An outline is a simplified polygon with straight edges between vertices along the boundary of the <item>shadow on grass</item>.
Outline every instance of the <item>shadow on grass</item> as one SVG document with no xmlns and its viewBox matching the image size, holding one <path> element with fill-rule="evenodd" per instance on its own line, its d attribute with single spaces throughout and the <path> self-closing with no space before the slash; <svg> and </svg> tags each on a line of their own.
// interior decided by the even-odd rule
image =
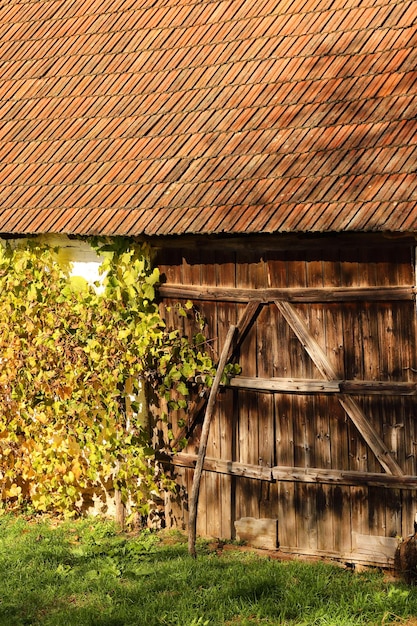
<svg viewBox="0 0 417 626">
<path fill-rule="evenodd" d="M 386 582 L 379 572 L 356 575 L 331 565 L 269 560 L 250 552 L 226 551 L 219 555 L 202 542 L 198 546 L 199 557 L 195 560 L 188 556 L 186 544 L 175 541 L 166 544 L 157 534 L 145 533 L 131 537 L 115 533 L 114 527 L 97 522 L 80 521 L 55 528 L 34 524 L 0 524 L 0 625 L 89 626 L 172 626 L 268 624 L 318 624 L 340 626 L 367 624 L 388 624 L 417 614 L 417 589 Z"/>
</svg>

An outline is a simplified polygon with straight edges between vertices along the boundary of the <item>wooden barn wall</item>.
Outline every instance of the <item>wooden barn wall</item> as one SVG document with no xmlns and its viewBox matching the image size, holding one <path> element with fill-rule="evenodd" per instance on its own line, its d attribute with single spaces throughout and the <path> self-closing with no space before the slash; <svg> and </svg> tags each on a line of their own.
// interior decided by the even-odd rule
<svg viewBox="0 0 417 626">
<path fill-rule="evenodd" d="M 412 530 L 417 506 L 414 489 L 401 489 L 397 487 L 306 482 L 297 480 L 265 480 L 213 471 L 204 471 L 200 493 L 197 531 L 200 535 L 230 538 L 235 536 L 235 521 L 245 517 L 278 519 L 278 535 L 280 548 L 303 553 L 346 555 L 355 550 L 355 537 L 365 535 L 384 537 L 407 536 Z M 313 288 L 414 286 L 414 246 L 408 241 L 361 237 L 349 238 L 247 240 L 236 245 L 217 241 L 160 247 L 157 262 L 167 283 L 181 285 L 263 288 Z M 283 466 L 378 473 L 384 470 L 340 404 L 336 394 L 267 393 L 231 388 L 221 391 L 218 398 L 207 451 L 208 458 L 267 468 Z M 297 303 L 294 307 L 342 380 L 417 382 L 415 300 L 411 299 L 395 301 L 357 301 Z M 322 380 L 322 376 L 274 303 L 265 303 L 242 343 L 238 359 L 244 376 L 268 378 L 275 377 Z M 354 395 L 369 421 L 385 443 L 406 475 L 416 475 L 416 395 Z M 236 323 L 246 306 L 243 302 L 200 300 L 195 303 L 207 322 L 206 332 L 218 356 L 230 325 Z M 173 499 L 168 523 L 185 526 L 187 522 L 187 497 L 191 490 L 193 470 L 186 467 L 175 467 L 181 498 Z M 199 429 L 197 427 L 184 453 L 197 453 Z M 164 298 L 162 307 L 173 303 L 175 299 Z M 168 323 L 173 323 L 172 312 L 166 311 Z"/>
</svg>

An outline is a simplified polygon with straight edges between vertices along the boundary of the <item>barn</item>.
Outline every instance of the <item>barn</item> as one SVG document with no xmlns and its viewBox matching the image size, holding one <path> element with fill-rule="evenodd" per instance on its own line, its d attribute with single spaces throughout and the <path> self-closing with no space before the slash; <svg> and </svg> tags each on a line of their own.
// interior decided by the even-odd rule
<svg viewBox="0 0 417 626">
<path fill-rule="evenodd" d="M 417 362 L 416 345 L 417 121 L 417 9 L 414 0 L 208 0 L 9 0 L 0 6 L 0 234 L 5 237 L 49 235 L 66 237 L 123 236 L 151 242 L 163 277 L 159 295 L 169 321 L 171 303 L 191 299 L 204 317 L 215 355 L 221 356 L 230 327 L 237 327 L 229 357 L 240 363 L 242 370 L 217 396 L 204 463 L 197 521 L 198 534 L 226 539 L 241 538 L 256 546 L 304 555 L 327 556 L 354 563 L 391 565 L 399 538 L 411 534 L 417 509 Z M 173 423 L 174 444 L 185 436 L 188 444 L 169 459 L 179 489 L 166 500 L 166 524 L 185 528 L 204 411 L 202 406 L 185 416 L 186 426 Z"/>
</svg>

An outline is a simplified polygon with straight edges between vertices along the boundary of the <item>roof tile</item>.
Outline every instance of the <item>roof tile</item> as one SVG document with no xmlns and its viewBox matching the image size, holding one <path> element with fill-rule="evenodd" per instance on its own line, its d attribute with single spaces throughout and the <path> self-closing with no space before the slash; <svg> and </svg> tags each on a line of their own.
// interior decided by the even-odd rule
<svg viewBox="0 0 417 626">
<path fill-rule="evenodd" d="M 356 0 L 258 0 L 215 0 L 205 3 L 122 0 L 39 0 L 27 4 L 11 0 L 0 11 L 0 229 L 12 232 L 54 231 L 80 233 L 157 234 L 349 230 L 408 229 L 416 228 L 416 61 L 417 31 L 414 1 L 367 0 L 366 6 Z M 391 205 L 403 212 L 393 217 Z"/>
</svg>

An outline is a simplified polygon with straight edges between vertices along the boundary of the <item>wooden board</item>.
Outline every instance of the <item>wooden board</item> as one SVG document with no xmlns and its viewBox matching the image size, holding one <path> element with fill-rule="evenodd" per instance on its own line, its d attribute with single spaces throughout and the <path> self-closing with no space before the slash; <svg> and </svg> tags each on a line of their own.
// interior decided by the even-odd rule
<svg viewBox="0 0 417 626">
<path fill-rule="evenodd" d="M 352 555 L 366 563 L 373 555 L 353 541 L 354 537 L 388 537 L 411 532 L 416 511 L 417 433 L 417 379 L 415 294 L 412 255 L 414 243 L 383 239 L 375 237 L 349 238 L 340 247 L 335 238 L 292 238 L 292 245 L 285 245 L 286 238 L 265 240 L 260 243 L 210 246 L 206 243 L 181 250 L 181 273 L 178 277 L 178 256 L 164 251 L 168 282 L 163 300 L 195 297 L 195 302 L 208 321 L 207 330 L 216 351 L 229 323 L 236 321 L 250 299 L 258 298 L 257 313 L 238 351 L 244 371 L 219 398 L 218 429 L 212 432 L 209 463 L 204 471 L 206 524 L 200 532 L 228 537 L 234 535 L 234 520 L 244 517 L 279 519 L 279 535 L 281 548 L 307 554 Z M 309 354 L 272 299 L 295 310 L 314 342 Z M 372 443 L 380 458 L 389 456 L 397 462 L 385 468 L 394 475 L 387 475 L 368 444 Z M 187 450 L 196 450 L 199 432 L 197 427 Z M 189 482 L 192 468 L 179 469 Z M 370 426 L 363 439 L 364 418 Z M 337 400 L 343 394 L 344 409 Z"/>
<path fill-rule="evenodd" d="M 262 518 L 244 517 L 235 521 L 236 535 L 236 540 L 246 542 L 247 544 L 256 548 L 271 550 L 274 550 L 278 548 L 278 519 Z"/>
</svg>

